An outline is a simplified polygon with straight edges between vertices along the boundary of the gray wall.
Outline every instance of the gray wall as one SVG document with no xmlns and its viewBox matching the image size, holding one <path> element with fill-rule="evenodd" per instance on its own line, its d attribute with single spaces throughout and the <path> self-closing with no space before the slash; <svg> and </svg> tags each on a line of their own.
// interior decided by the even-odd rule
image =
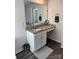
<svg viewBox="0 0 79 59">
<path fill-rule="evenodd" d="M 15 53 L 17 53 L 21 51 L 22 50 L 22 46 L 25 42 L 26 44 L 26 33 L 25 26 L 26 28 L 25 21 L 25 13 L 24 4 L 24 0 L 15 0 Z"/>
<path fill-rule="evenodd" d="M 56 24 L 56 28 L 55 31 L 50 32 L 49 34 L 49 38 L 51 38 L 51 39 L 61 43 L 61 46 L 63 46 L 63 0 L 48 0 L 48 17 L 50 21 L 51 22 Z M 59 23 L 55 23 L 54 20 L 54 16 L 55 18 L 56 13 L 59 13 L 60 21 Z"/>
</svg>

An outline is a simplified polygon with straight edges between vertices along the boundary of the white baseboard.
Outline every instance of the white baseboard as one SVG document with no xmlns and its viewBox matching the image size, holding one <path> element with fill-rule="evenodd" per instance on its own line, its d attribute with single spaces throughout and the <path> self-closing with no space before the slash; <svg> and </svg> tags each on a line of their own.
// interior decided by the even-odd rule
<svg viewBox="0 0 79 59">
<path fill-rule="evenodd" d="M 61 43 L 61 41 L 59 40 L 54 39 L 51 37 L 47 37 L 50 39 L 55 41 L 59 43 Z"/>
<path fill-rule="evenodd" d="M 61 44 L 61 48 L 63 48 L 63 44 Z"/>
<path fill-rule="evenodd" d="M 15 54 L 16 54 L 24 50 L 22 49 L 24 48 L 21 48 L 17 50 L 16 49 Z"/>
<path fill-rule="evenodd" d="M 55 41 L 59 43 L 61 43 L 61 48 L 63 48 L 63 43 L 62 45 L 61 41 L 54 39 L 51 38 L 51 37 L 47 37 L 50 39 Z"/>
<path fill-rule="evenodd" d="M 61 41 L 55 39 L 51 39 L 59 43 L 61 43 Z"/>
</svg>

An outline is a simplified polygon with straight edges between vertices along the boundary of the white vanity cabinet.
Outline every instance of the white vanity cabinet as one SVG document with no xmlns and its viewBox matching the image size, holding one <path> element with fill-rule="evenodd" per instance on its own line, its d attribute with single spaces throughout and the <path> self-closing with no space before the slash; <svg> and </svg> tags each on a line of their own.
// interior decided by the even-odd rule
<svg viewBox="0 0 79 59">
<path fill-rule="evenodd" d="M 33 52 L 44 46 L 46 44 L 46 40 L 47 36 L 46 31 L 42 31 L 34 34 L 34 33 L 27 31 L 27 40 L 30 46 L 30 50 Z"/>
</svg>

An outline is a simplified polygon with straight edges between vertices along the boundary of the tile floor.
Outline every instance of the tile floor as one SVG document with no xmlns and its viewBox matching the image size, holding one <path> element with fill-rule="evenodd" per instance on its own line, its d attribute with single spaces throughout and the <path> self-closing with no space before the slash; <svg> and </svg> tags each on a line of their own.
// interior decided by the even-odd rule
<svg viewBox="0 0 79 59">
<path fill-rule="evenodd" d="M 47 58 L 48 59 L 63 59 L 63 49 L 61 48 L 61 44 L 49 39 L 47 39 L 47 43 L 46 46 L 47 46 L 54 50 L 55 51 L 51 53 Z M 31 51 L 27 50 L 25 51 L 23 51 L 17 54 L 16 53 L 17 59 L 37 59 L 33 53 Z"/>
</svg>

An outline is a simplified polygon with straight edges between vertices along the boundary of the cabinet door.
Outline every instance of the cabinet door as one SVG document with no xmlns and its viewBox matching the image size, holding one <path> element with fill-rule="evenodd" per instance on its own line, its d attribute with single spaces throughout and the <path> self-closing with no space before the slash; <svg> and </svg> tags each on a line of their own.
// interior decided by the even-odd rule
<svg viewBox="0 0 79 59">
<path fill-rule="evenodd" d="M 40 48 L 41 48 L 41 44 L 42 44 L 41 40 L 42 40 L 41 34 L 43 33 L 40 32 L 36 34 L 35 35 L 35 48 L 36 50 Z"/>
<path fill-rule="evenodd" d="M 42 34 L 42 42 L 41 40 L 42 44 L 41 46 L 44 46 L 46 43 L 47 36 L 46 31 L 43 31 Z"/>
<path fill-rule="evenodd" d="M 30 47 L 30 48 L 33 52 L 35 48 L 34 43 L 34 36 L 31 32 L 27 31 L 27 42 L 29 43 Z"/>
</svg>

